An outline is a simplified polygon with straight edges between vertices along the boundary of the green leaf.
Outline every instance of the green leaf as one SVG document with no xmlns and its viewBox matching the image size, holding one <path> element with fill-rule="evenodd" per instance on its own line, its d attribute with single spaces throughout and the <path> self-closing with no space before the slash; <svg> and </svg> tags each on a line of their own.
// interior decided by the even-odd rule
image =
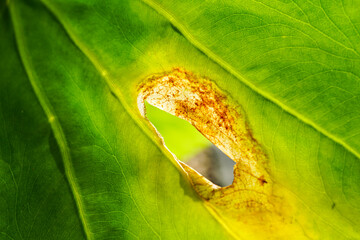
<svg viewBox="0 0 360 240">
<path fill-rule="evenodd" d="M 307 239 L 360 239 L 360 183 L 360 80 L 360 2 L 356 0 L 287 1 L 249 0 L 244 1 L 136 0 L 109 1 L 55 0 L 31 1 L 9 0 L 0 4 L 0 239 L 212 239 L 245 238 L 254 234 L 260 238 Z M 275 212 L 286 219 L 279 226 L 295 226 L 302 231 L 291 232 L 291 227 L 275 234 L 267 224 L 262 228 L 256 223 L 244 222 L 244 217 L 238 221 L 226 215 L 227 204 L 221 211 L 210 199 L 205 200 L 197 194 L 187 176 L 192 176 L 191 170 L 184 170 L 166 149 L 150 124 L 141 115 L 138 108 L 139 85 L 153 76 L 170 72 L 175 68 L 180 68 L 213 82 L 236 107 L 246 123 L 250 135 L 266 155 L 266 163 L 258 162 L 268 173 L 273 195 L 281 205 Z M 244 216 L 262 217 L 262 212 L 245 212 Z M 253 226 L 260 228 L 255 233 L 251 232 Z"/>
<path fill-rule="evenodd" d="M 178 158 L 183 161 L 187 161 L 191 157 L 203 150 L 207 147 L 211 146 L 211 142 L 210 142 L 198 131 L 188 122 L 171 115 L 145 102 L 146 108 L 146 115 L 149 120 L 156 128 L 164 139 L 166 145 L 176 156 Z"/>
</svg>

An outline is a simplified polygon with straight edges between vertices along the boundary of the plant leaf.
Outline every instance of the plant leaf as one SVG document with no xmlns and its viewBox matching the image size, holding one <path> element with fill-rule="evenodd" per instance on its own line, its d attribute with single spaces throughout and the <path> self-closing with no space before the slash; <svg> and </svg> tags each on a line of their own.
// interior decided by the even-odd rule
<svg viewBox="0 0 360 240">
<path fill-rule="evenodd" d="M 175 154 L 177 158 L 183 161 L 186 161 L 193 156 L 213 144 L 209 141 L 198 131 L 189 123 L 181 119 L 171 115 L 149 104 L 144 103 L 146 104 L 146 115 L 150 122 L 154 125 L 166 142 L 165 143 L 168 148 Z"/>
<path fill-rule="evenodd" d="M 242 109 L 252 134 L 267 156 L 267 168 L 275 195 L 290 206 L 290 224 L 300 227 L 302 232 L 291 238 L 330 239 L 360 239 L 360 210 L 357 204 L 360 200 L 360 162 L 359 73 L 359 18 L 357 1 L 200 1 L 79 1 L 62 0 L 26 1 L 12 0 L 1 4 L 0 79 L 0 168 L 1 174 L 0 235 L 6 239 L 133 239 L 225 239 L 231 237 L 240 238 L 252 234 L 236 230 L 236 221 L 225 216 L 210 203 L 199 198 L 187 179 L 187 175 L 163 145 L 150 125 L 139 113 L 137 102 L 139 84 L 155 74 L 164 73 L 180 67 L 199 76 L 205 76 L 213 82 Z M 270 233 L 265 229 L 258 235 L 263 237 Z"/>
</svg>

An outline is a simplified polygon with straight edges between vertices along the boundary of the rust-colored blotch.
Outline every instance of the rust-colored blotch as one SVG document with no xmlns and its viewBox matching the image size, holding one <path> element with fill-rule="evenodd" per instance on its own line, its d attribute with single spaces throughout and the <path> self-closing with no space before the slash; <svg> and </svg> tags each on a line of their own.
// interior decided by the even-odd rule
<svg viewBox="0 0 360 240">
<path fill-rule="evenodd" d="M 188 175 L 194 188 L 203 199 L 210 210 L 235 237 L 254 239 L 287 239 L 291 235 L 293 240 L 293 234 L 299 236 L 295 239 L 301 239 L 302 231 L 297 225 L 292 222 L 290 206 L 286 204 L 284 197 L 275 196 L 272 181 L 267 171 L 267 158 L 258 142 L 254 139 L 249 128 L 244 112 L 240 106 L 222 92 L 210 79 L 198 76 L 177 67 L 171 71 L 151 76 L 140 85 L 138 101 L 140 111 L 145 116 L 146 112 L 144 101 L 169 113 L 185 120 L 190 123 L 207 138 L 232 159 L 236 162 L 234 169 L 234 181 L 230 186 L 224 187 L 216 186 L 183 162 L 179 162 Z"/>
</svg>

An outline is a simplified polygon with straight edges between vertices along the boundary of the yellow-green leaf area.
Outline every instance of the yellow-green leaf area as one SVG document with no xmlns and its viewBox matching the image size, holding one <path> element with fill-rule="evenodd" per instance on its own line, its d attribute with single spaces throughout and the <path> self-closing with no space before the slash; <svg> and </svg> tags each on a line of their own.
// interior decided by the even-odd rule
<svg viewBox="0 0 360 240">
<path fill-rule="evenodd" d="M 252 239 L 256 238 L 313 239 L 360 239 L 360 173 L 360 111 L 358 106 L 360 93 L 360 29 L 359 0 L 285 1 L 255 0 L 246 1 L 142 0 L 103 1 L 96 0 L 12 0 L 0 2 L 0 239 Z M 173 114 L 185 117 L 237 163 L 234 185 L 219 189 L 175 159 L 138 107 L 139 86 L 170 76 L 187 87 L 205 86 L 204 92 L 215 101 L 217 108 L 227 116 L 227 120 L 220 120 L 208 107 L 210 125 L 204 123 L 207 116 L 190 104 L 178 110 L 192 109 L 189 115 Z M 254 198 L 262 203 L 247 206 Z M 197 115 L 200 126 L 190 121 Z M 236 193 L 235 188 L 245 190 L 244 194 Z M 220 135 L 215 126 L 225 133 Z"/>
</svg>

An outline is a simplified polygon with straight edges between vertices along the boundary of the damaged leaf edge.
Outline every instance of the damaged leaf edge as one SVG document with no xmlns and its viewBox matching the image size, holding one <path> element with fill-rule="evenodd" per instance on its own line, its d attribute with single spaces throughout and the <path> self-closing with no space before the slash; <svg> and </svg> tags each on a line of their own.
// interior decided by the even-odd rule
<svg viewBox="0 0 360 240">
<path fill-rule="evenodd" d="M 152 75 L 138 85 L 138 97 L 137 101 L 140 113 L 152 127 L 159 139 L 161 144 L 173 157 L 172 161 L 191 183 L 194 189 L 204 201 L 207 208 L 212 214 L 226 229 L 233 237 L 255 237 L 259 239 L 285 239 L 295 232 L 303 237 L 304 231 L 293 218 L 294 207 L 290 206 L 288 196 L 279 193 L 279 189 L 273 190 L 273 182 L 267 168 L 268 159 L 260 145 L 253 137 L 245 114 L 240 105 L 235 103 L 230 97 L 217 87 L 211 79 L 198 76 L 181 68 L 175 68 L 170 71 Z M 230 186 L 220 187 L 214 184 L 186 164 L 178 160 L 174 154 L 167 148 L 161 135 L 146 117 L 145 101 L 152 105 L 187 121 L 232 159 L 236 162 L 234 169 L 234 181 Z M 284 226 L 288 231 L 283 232 Z M 241 231 L 246 231 L 250 229 L 246 234 Z"/>
</svg>

